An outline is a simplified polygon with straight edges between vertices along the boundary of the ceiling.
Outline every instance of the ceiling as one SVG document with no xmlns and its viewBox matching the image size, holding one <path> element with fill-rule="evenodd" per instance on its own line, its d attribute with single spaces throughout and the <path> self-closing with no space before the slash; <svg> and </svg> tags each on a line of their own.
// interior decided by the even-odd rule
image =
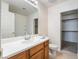
<svg viewBox="0 0 79 59">
<path fill-rule="evenodd" d="M 10 11 L 14 12 L 25 15 L 28 15 L 38 11 L 38 9 L 29 4 L 23 0 L 3 0 L 6 1 L 8 4 L 9 2 L 10 7 Z M 48 8 L 49 7 L 50 7 L 59 3 L 63 3 L 62 2 L 67 0 L 38 0 L 38 1 Z"/>
<path fill-rule="evenodd" d="M 51 7 L 52 6 L 63 2 L 67 0 L 38 0 L 42 3 L 47 7 Z"/>
<path fill-rule="evenodd" d="M 9 10 L 13 12 L 25 15 L 28 15 L 33 13 L 37 11 L 37 8 L 34 7 L 23 0 L 3 0 L 6 1 L 8 4 L 9 2 Z"/>
</svg>

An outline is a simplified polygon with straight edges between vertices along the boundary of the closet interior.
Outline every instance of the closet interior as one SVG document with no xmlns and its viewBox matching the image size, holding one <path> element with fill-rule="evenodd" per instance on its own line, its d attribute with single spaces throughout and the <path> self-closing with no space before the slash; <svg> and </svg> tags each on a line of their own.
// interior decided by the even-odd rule
<svg viewBox="0 0 79 59">
<path fill-rule="evenodd" d="M 71 10 L 73 11 L 69 11 L 61 13 L 62 20 L 61 18 L 62 27 L 61 25 L 62 29 L 61 27 L 62 31 L 61 29 L 62 35 L 62 49 L 64 49 L 72 52 L 77 53 L 78 43 L 78 10 Z"/>
</svg>

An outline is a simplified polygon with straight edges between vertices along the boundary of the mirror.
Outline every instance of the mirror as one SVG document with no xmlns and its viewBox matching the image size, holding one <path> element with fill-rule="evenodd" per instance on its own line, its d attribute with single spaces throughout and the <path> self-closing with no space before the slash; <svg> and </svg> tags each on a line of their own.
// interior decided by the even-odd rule
<svg viewBox="0 0 79 59">
<path fill-rule="evenodd" d="M 2 1 L 2 6 L 1 10 L 2 8 L 1 12 L 2 10 L 1 15 L 1 38 L 3 39 L 4 38 L 8 38 L 20 36 L 24 36 L 26 34 L 24 33 L 33 34 L 38 34 L 38 2 L 35 0 L 6 0 Z"/>
</svg>

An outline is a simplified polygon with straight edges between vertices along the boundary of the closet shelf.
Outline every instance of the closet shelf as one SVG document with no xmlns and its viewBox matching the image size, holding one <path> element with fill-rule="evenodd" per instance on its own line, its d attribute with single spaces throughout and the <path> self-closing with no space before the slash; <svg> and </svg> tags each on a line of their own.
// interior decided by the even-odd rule
<svg viewBox="0 0 79 59">
<path fill-rule="evenodd" d="M 76 13 L 72 13 L 66 14 L 62 14 L 62 16 L 66 16 L 78 13 L 77 11 Z"/>
<path fill-rule="evenodd" d="M 74 18 L 72 19 L 64 19 L 61 21 L 66 21 L 73 20 L 77 20 L 79 18 Z"/>
<path fill-rule="evenodd" d="M 79 32 L 77 31 L 61 31 L 64 32 Z"/>
</svg>

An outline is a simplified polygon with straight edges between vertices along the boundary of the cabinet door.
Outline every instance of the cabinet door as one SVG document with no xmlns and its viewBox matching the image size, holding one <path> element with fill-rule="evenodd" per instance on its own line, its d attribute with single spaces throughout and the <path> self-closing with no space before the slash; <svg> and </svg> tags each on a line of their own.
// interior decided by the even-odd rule
<svg viewBox="0 0 79 59">
<path fill-rule="evenodd" d="M 49 44 L 49 40 L 45 42 L 45 46 L 48 46 Z"/>
<path fill-rule="evenodd" d="M 49 46 L 46 46 L 45 49 L 45 59 L 49 59 Z"/>
<path fill-rule="evenodd" d="M 25 51 L 23 52 L 18 54 L 12 57 L 8 58 L 9 59 L 29 59 L 29 54 L 27 50 L 27 52 Z"/>
<path fill-rule="evenodd" d="M 44 44 L 42 43 L 30 49 L 30 56 L 34 55 L 35 54 L 39 51 L 44 48 Z"/>
<path fill-rule="evenodd" d="M 31 59 L 44 59 L 44 50 L 42 50 L 40 51 L 31 57 Z"/>
</svg>

